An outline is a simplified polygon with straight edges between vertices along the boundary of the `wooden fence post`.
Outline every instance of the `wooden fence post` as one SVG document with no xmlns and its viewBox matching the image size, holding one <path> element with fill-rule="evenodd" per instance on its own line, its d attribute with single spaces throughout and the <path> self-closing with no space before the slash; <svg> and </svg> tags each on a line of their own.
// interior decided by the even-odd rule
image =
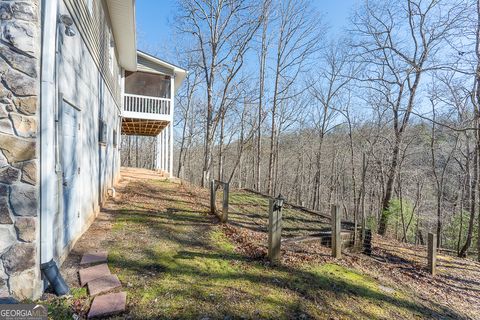
<svg viewBox="0 0 480 320">
<path fill-rule="evenodd" d="M 216 214 L 216 197 L 215 182 L 213 179 L 210 183 L 210 206 L 211 212 L 212 214 Z"/>
<path fill-rule="evenodd" d="M 372 253 L 371 243 L 372 239 L 372 233 L 370 229 L 366 230 L 366 228 L 363 233 L 364 234 L 363 239 L 363 252 L 368 255 L 371 255 Z"/>
<path fill-rule="evenodd" d="M 275 199 L 269 199 L 269 225 L 268 232 L 269 230 L 268 237 L 268 256 L 270 260 L 273 264 L 277 263 L 280 259 L 281 251 L 280 252 L 281 246 L 282 218 L 282 214 L 281 209 L 274 210 L 275 203 Z"/>
<path fill-rule="evenodd" d="M 221 219 L 224 223 L 228 221 L 228 217 L 229 201 L 229 183 L 227 182 L 223 184 L 223 200 L 222 215 L 222 219 Z"/>
<path fill-rule="evenodd" d="M 428 261 L 428 269 L 431 275 L 434 276 L 436 275 L 436 264 L 437 246 L 437 242 L 436 235 L 432 233 L 428 233 L 428 257 L 427 255 Z"/>
<path fill-rule="evenodd" d="M 332 205 L 331 208 L 331 212 L 332 234 L 331 242 L 332 248 L 332 256 L 336 258 L 341 258 L 341 248 L 342 244 L 341 233 L 341 220 L 340 213 L 339 209 L 337 205 Z"/>
</svg>

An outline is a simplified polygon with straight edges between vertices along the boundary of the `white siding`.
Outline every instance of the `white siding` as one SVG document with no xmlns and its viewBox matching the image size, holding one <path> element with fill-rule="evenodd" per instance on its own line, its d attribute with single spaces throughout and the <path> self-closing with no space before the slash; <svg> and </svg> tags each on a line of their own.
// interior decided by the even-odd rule
<svg viewBox="0 0 480 320">
<path fill-rule="evenodd" d="M 108 189 L 118 177 L 120 164 L 119 149 L 113 146 L 113 130 L 119 132 L 120 114 L 120 107 L 109 89 L 85 43 L 79 34 L 73 37 L 67 37 L 61 31 L 57 59 L 57 89 L 64 99 L 79 109 L 80 128 L 79 137 L 79 156 L 78 160 L 80 171 L 77 178 L 76 199 L 75 208 L 79 214 L 75 223 L 71 223 L 68 231 L 66 233 L 62 210 L 58 212 L 54 222 L 55 256 L 60 259 L 67 254 L 71 246 L 88 227 L 98 211 L 100 203 L 104 198 Z M 99 144 L 99 122 L 101 118 L 106 123 L 107 137 L 105 144 Z M 60 5 L 60 14 L 69 13 L 61 0 Z M 116 73 L 121 71 L 115 59 L 114 66 Z M 59 196 L 62 197 L 62 190 L 57 190 Z M 67 234 L 70 239 L 65 239 Z M 62 105 L 59 101 L 58 106 Z"/>
<path fill-rule="evenodd" d="M 137 56 L 137 65 L 138 71 L 150 72 L 155 73 L 160 73 L 166 75 L 174 76 L 174 74 L 173 70 L 160 65 L 152 62 L 140 56 Z"/>
</svg>

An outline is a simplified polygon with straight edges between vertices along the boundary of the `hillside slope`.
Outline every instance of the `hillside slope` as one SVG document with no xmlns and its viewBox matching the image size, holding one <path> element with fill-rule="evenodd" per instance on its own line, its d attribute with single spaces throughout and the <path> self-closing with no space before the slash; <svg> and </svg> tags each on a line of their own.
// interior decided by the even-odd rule
<svg viewBox="0 0 480 320">
<path fill-rule="evenodd" d="M 83 252 L 100 247 L 109 251 L 109 263 L 112 273 L 117 274 L 128 297 L 126 313 L 116 318 L 143 319 L 423 319 L 447 319 L 478 318 L 480 303 L 478 277 L 480 266 L 476 263 L 444 258 L 439 276 L 432 280 L 413 260 L 403 261 L 406 251 L 396 258 L 380 240 L 376 239 L 373 257 L 357 254 L 346 254 L 342 260 L 331 259 L 328 249 L 314 242 L 284 252 L 281 266 L 273 267 L 264 259 L 265 243 L 264 232 L 247 228 L 250 220 L 241 221 L 243 200 L 233 194 L 233 207 L 238 211 L 231 216 L 240 220 L 236 225 L 222 225 L 209 213 L 207 191 L 160 179 L 140 180 L 134 176 L 123 181 L 116 199 L 110 201 L 97 220 L 77 244 L 61 270 L 75 294 L 66 300 L 46 294 L 42 303 L 48 304 L 52 319 L 70 319 L 73 313 L 83 319 L 91 301 L 85 290 L 79 287 L 77 275 L 79 258 Z M 448 271 L 453 270 L 476 275 L 459 281 L 460 274 Z M 441 282 L 449 282 L 450 292 L 438 287 Z M 258 213 L 260 217 L 255 225 L 264 223 L 263 213 Z"/>
</svg>

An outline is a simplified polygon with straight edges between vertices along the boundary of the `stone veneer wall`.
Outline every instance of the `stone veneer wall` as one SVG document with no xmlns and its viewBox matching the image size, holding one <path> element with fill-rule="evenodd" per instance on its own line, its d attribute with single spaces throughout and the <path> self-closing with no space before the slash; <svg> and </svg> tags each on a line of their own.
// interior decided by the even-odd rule
<svg viewBox="0 0 480 320">
<path fill-rule="evenodd" d="M 17 299 L 36 298 L 41 292 L 41 286 L 39 264 L 39 221 L 38 212 L 39 200 L 38 145 L 39 134 L 37 129 L 39 120 L 39 90 L 40 84 L 39 71 L 41 43 L 40 20 L 40 0 L 0 0 L 0 169 L 0 298 L 13 297 Z"/>
</svg>

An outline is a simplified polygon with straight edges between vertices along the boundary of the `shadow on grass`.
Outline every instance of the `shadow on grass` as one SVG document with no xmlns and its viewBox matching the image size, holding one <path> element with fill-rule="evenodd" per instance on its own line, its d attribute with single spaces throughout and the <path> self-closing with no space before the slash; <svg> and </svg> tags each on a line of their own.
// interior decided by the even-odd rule
<svg viewBox="0 0 480 320">
<path fill-rule="evenodd" d="M 451 287 L 454 287 L 461 290 L 465 291 L 465 294 L 469 295 L 469 292 L 480 292 L 480 282 L 472 280 L 466 279 L 460 277 L 456 277 L 451 275 L 442 274 L 437 277 L 436 280 L 442 282 Z M 455 282 L 455 284 L 441 280 L 441 278 Z M 457 283 L 461 284 L 461 285 L 457 285 Z M 474 297 L 475 298 L 476 297 L 472 295 L 472 297 Z M 462 286 L 463 283 L 464 286 Z"/>
<path fill-rule="evenodd" d="M 470 268 L 460 267 L 456 265 L 452 265 L 451 263 L 445 264 L 447 263 L 437 263 L 437 267 L 442 268 L 460 270 L 464 270 L 466 271 L 480 273 L 480 266 L 479 269 Z"/>
<path fill-rule="evenodd" d="M 138 209 L 128 210 L 130 209 L 114 210 L 104 210 L 104 211 L 114 215 L 115 219 L 126 222 L 135 222 L 145 224 L 152 223 L 151 227 L 155 228 L 155 223 L 160 225 L 166 223 L 158 220 L 159 219 L 165 219 L 169 224 L 169 221 L 182 222 L 192 222 L 193 225 L 200 224 L 206 224 L 210 225 L 214 219 L 205 212 L 188 211 L 172 208 L 167 208 L 166 211 L 162 211 Z M 197 214 L 190 214 L 192 213 L 199 213 Z"/>
<path fill-rule="evenodd" d="M 153 287 L 153 297 L 165 295 L 164 288 L 154 288 L 165 278 L 180 284 L 180 287 L 169 287 L 167 294 L 171 295 L 173 300 L 178 301 L 182 309 L 175 314 L 169 314 L 169 318 L 196 318 L 203 317 L 202 308 L 205 304 L 211 304 L 220 310 L 221 317 L 242 318 L 246 315 L 237 306 L 238 301 L 230 301 L 228 297 L 232 292 L 253 304 L 267 304 L 273 308 L 283 308 L 285 318 L 307 318 L 319 317 L 314 312 L 349 318 L 353 315 L 363 318 L 374 319 L 380 317 L 374 312 L 365 307 L 365 302 L 348 304 L 362 299 L 374 306 L 382 309 L 388 305 L 394 306 L 408 313 L 425 318 L 460 319 L 464 317 L 445 307 L 432 303 L 432 308 L 413 302 L 401 295 L 386 294 L 374 286 L 375 282 L 369 279 L 367 284 L 362 282 L 363 276 L 356 282 L 354 277 L 350 279 L 324 269 L 306 268 L 283 266 L 272 268 L 264 266 L 263 262 L 253 261 L 248 257 L 220 247 L 212 247 L 212 240 L 201 232 L 210 232 L 204 227 L 214 222 L 213 217 L 192 211 L 185 211 L 179 207 L 175 207 L 177 200 L 171 200 L 175 202 L 165 211 L 145 210 L 123 210 L 114 214 L 118 222 L 132 222 L 140 224 L 144 228 L 150 229 L 152 237 L 151 242 L 156 243 L 166 240 L 175 243 L 174 247 L 165 250 L 134 242 L 135 258 L 130 257 L 130 253 L 122 248 L 122 241 L 117 241 L 115 253 L 108 258 L 112 266 L 131 274 L 150 274 L 151 278 L 146 282 L 145 287 L 139 289 L 138 295 L 144 297 L 146 288 Z M 266 288 L 285 293 L 291 299 L 287 301 L 263 293 Z M 150 310 L 155 314 L 151 316 L 140 315 L 141 319 L 156 319 L 164 317 L 164 310 Z M 187 236 L 180 233 L 176 226 L 192 226 L 191 232 L 199 232 Z M 125 238 L 135 239 L 137 231 L 134 227 L 123 230 Z M 316 307 L 316 312 L 305 308 L 304 301 Z M 182 303 L 195 306 L 191 307 L 182 306 Z M 131 316 L 135 317 L 134 310 Z"/>
<path fill-rule="evenodd" d="M 232 219 L 230 216 L 229 219 L 229 224 L 239 227 L 247 229 L 252 231 L 265 233 L 268 231 L 267 226 L 268 225 L 263 226 L 253 223 L 243 222 L 239 222 L 242 220 L 238 219 Z"/>
<path fill-rule="evenodd" d="M 255 265 L 253 269 L 241 272 L 234 270 L 217 270 L 198 268 L 187 260 L 197 259 L 219 261 L 247 261 L 245 257 L 234 253 L 210 253 L 182 250 L 172 257 L 167 259 L 164 255 L 158 253 L 146 247 L 143 251 L 143 255 L 154 261 L 158 261 L 159 266 L 164 272 L 177 277 L 187 276 L 193 278 L 198 278 L 206 286 L 205 290 L 209 290 L 208 281 L 224 283 L 224 281 L 247 281 L 258 286 L 272 286 L 282 290 L 286 289 L 300 294 L 303 298 L 325 306 L 331 303 L 324 297 L 332 295 L 338 300 L 352 296 L 367 300 L 373 303 L 389 304 L 405 310 L 419 316 L 428 318 L 459 319 L 463 317 L 444 307 L 437 306 L 441 313 L 422 305 L 417 304 L 400 297 L 391 296 L 375 290 L 368 286 L 347 281 L 327 272 L 323 273 L 303 270 L 286 266 L 277 267 L 273 270 L 280 272 L 280 275 L 268 275 L 260 270 L 264 267 L 255 262 L 249 262 Z M 116 266 L 136 271 L 148 267 L 148 265 L 122 256 L 111 262 Z M 187 289 L 177 293 L 179 297 L 186 299 L 194 298 L 202 295 L 194 295 Z M 368 318 L 375 318 L 375 315 L 368 312 L 359 310 Z M 337 312 L 342 310 L 334 310 Z"/>
<path fill-rule="evenodd" d="M 190 262 L 191 260 L 237 263 L 241 261 L 246 262 L 247 258 L 239 254 L 226 252 L 203 252 L 188 250 L 181 250 L 171 256 L 160 253 L 151 248 L 138 248 L 145 259 L 140 260 L 130 259 L 125 255 L 114 257 L 110 260 L 113 266 L 137 273 L 143 273 L 152 269 L 158 273 L 169 274 L 175 277 L 187 276 L 194 279 L 198 278 L 206 286 L 204 295 L 208 295 L 208 281 L 225 282 L 246 281 L 257 286 L 272 286 L 282 290 L 287 290 L 299 293 L 302 297 L 316 304 L 327 305 L 331 302 L 324 295 L 333 295 L 339 299 L 343 297 L 355 297 L 365 299 L 373 303 L 379 302 L 393 305 L 426 318 L 438 316 L 436 311 L 424 306 L 413 303 L 403 298 L 393 297 L 368 287 L 325 274 L 316 273 L 285 266 L 274 268 L 281 273 L 280 277 L 258 272 L 264 267 L 258 262 L 248 262 L 254 265 L 252 269 L 240 272 L 228 269 L 218 270 L 214 268 L 208 268 L 198 267 Z M 182 237 L 169 235 L 169 239 L 174 241 L 183 247 L 188 247 L 193 244 L 189 241 L 185 241 Z M 439 307 L 442 311 L 444 318 L 458 319 L 462 317 L 447 309 Z M 193 299 L 197 296 L 186 289 L 179 293 L 178 298 Z M 210 245 L 204 241 L 197 243 L 198 247 L 204 249 Z M 148 220 L 144 222 L 151 228 L 161 228 Z M 181 220 L 182 217 L 190 221 L 190 217 L 179 215 L 175 221 Z M 365 317 L 373 318 L 376 316 L 365 311 L 360 312 L 366 312 Z M 230 316 L 236 315 L 233 309 L 229 311 Z M 339 308 L 334 313 L 341 312 Z M 296 306 L 287 307 L 291 309 Z"/>
</svg>

